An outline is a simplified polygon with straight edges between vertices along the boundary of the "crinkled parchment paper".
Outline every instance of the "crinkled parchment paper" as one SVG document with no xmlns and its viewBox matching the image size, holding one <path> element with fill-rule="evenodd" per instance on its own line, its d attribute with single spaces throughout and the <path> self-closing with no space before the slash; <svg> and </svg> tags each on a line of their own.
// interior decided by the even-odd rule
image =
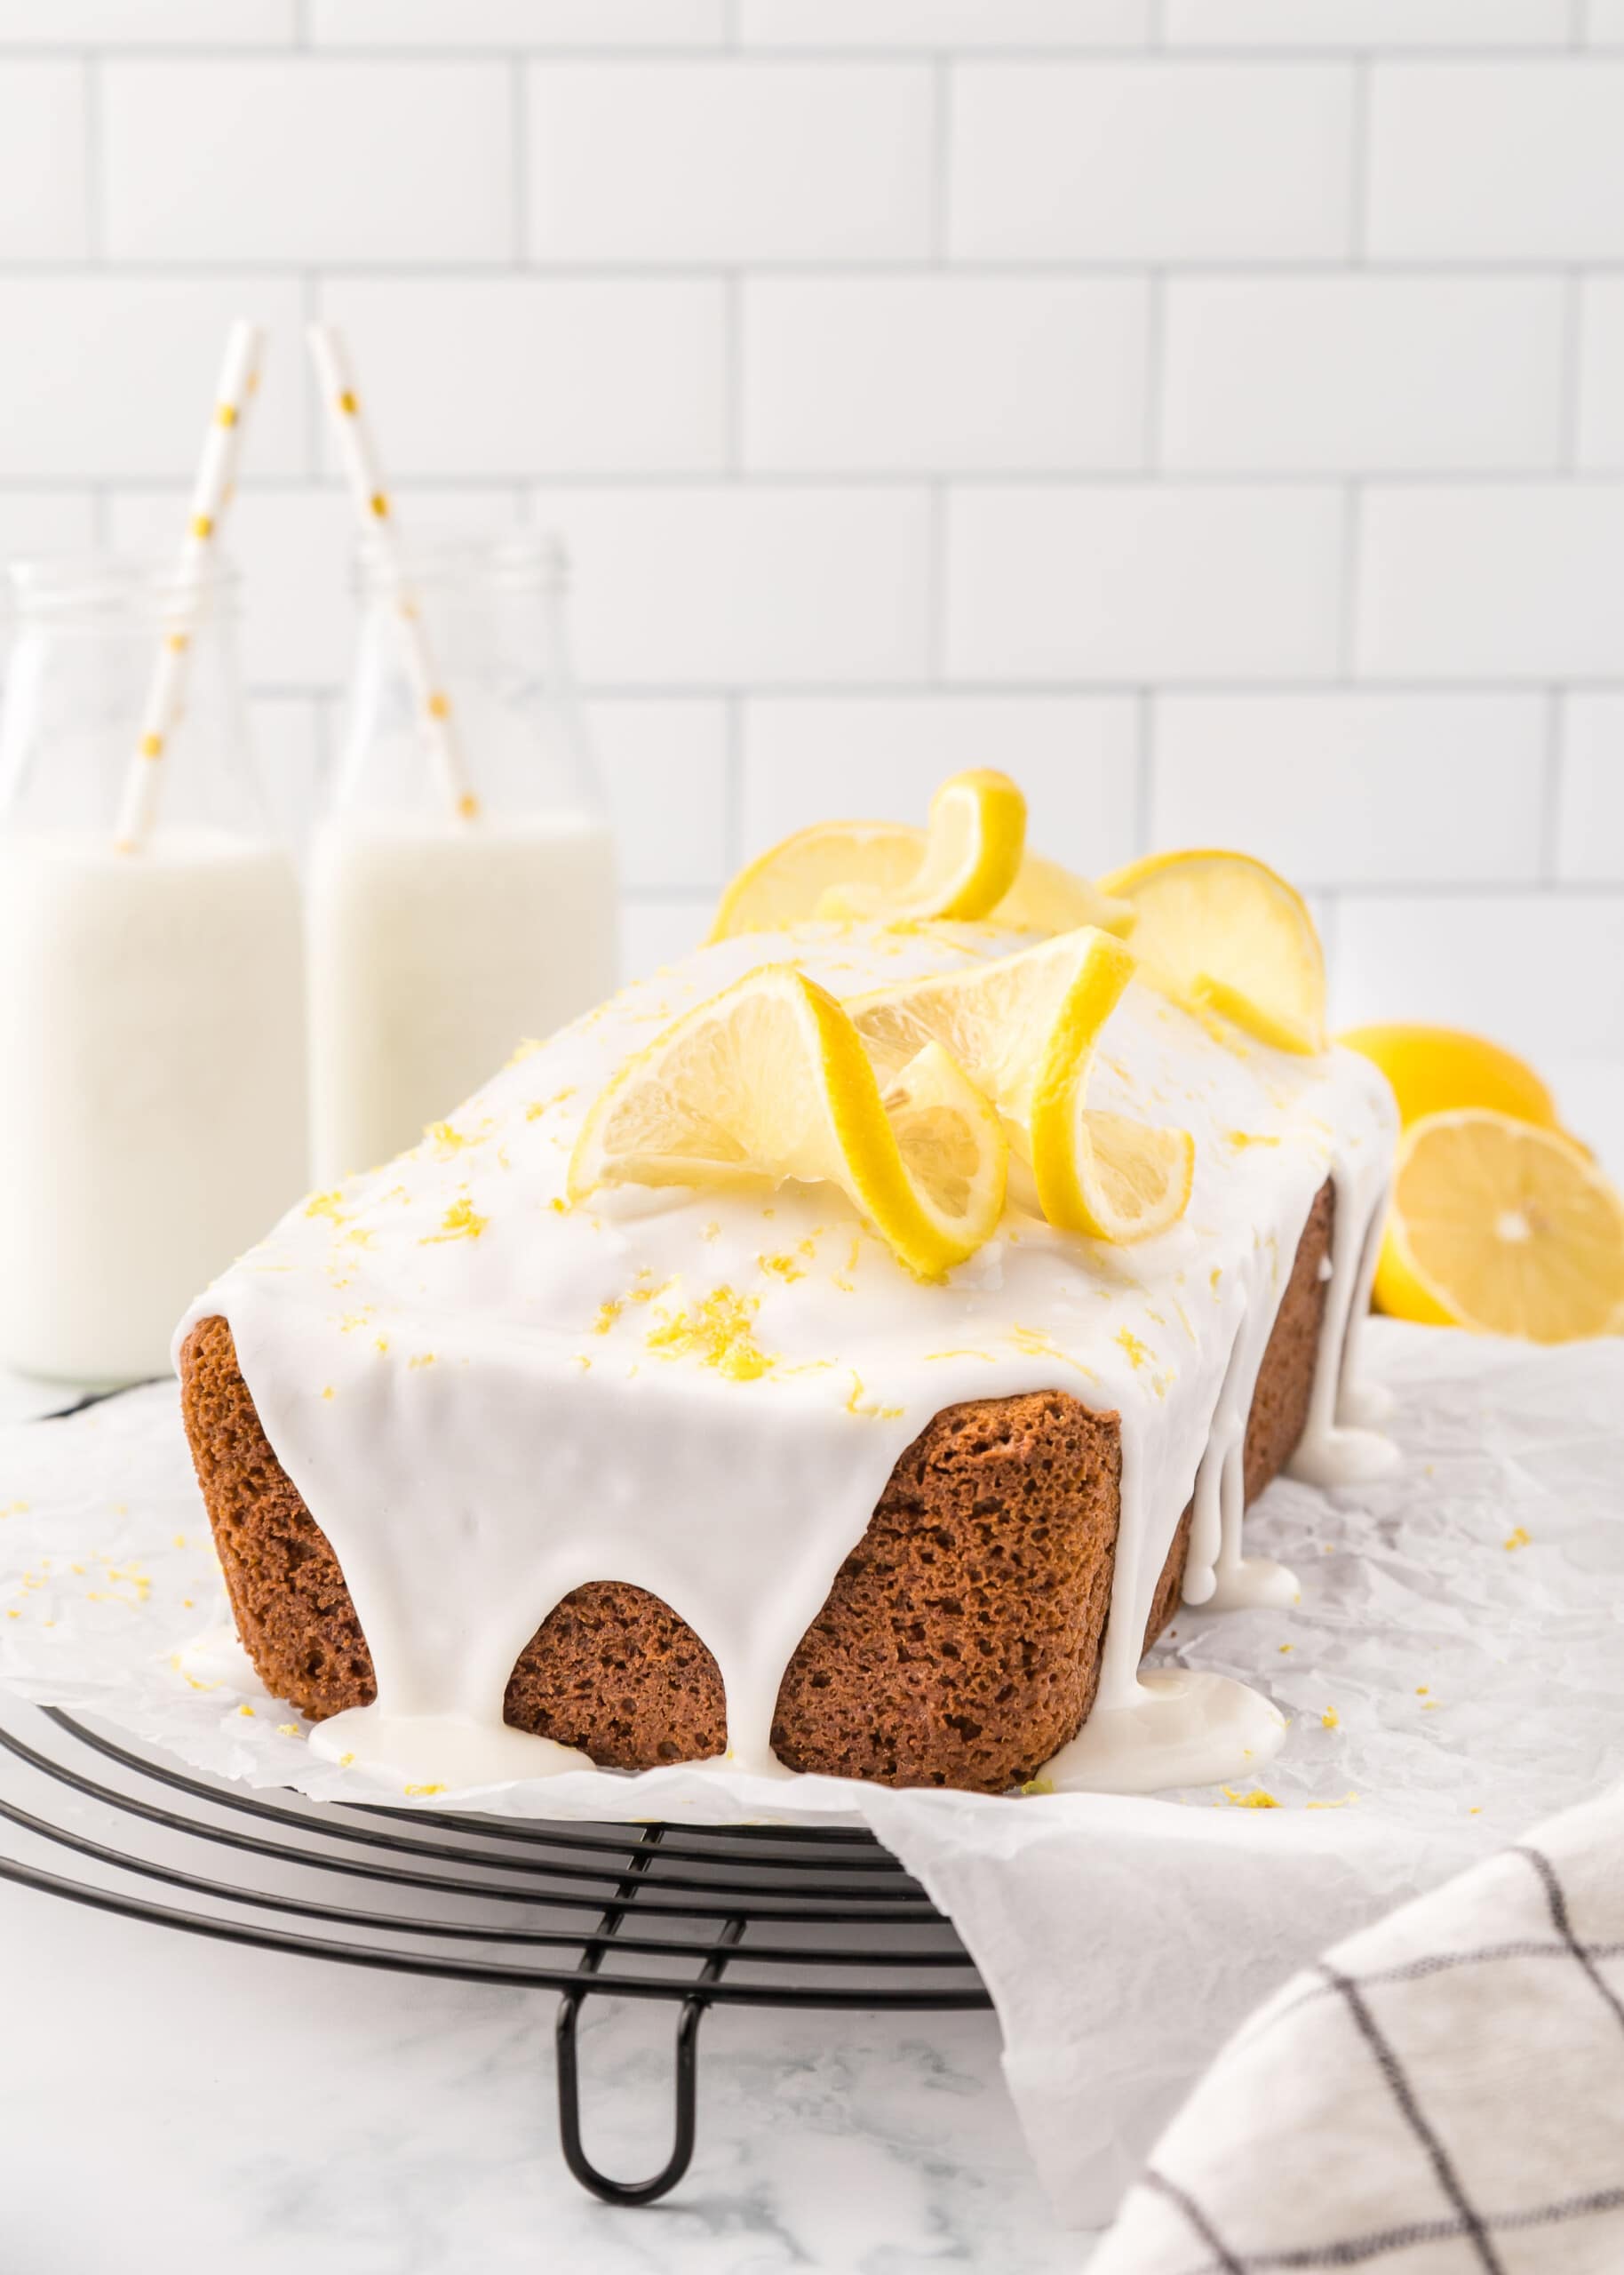
<svg viewBox="0 0 1624 2275">
<path fill-rule="evenodd" d="M 1248 1521 L 1251 1543 L 1297 1569 L 1302 1600 L 1290 1612 L 1179 1613 L 1167 1651 L 1263 1688 L 1293 1720 L 1284 1753 L 1232 1789 L 1146 1799 L 894 1793 L 819 1777 L 776 1782 L 721 1771 L 585 1772 L 440 1798 L 540 1818 L 864 1820 L 951 1913 L 998 2002 L 1007 2075 L 1039 2167 L 1063 2215 L 1087 2225 L 1105 2221 L 1140 2156 L 1217 2046 L 1254 2003 L 1326 1944 L 1612 1779 L 1624 1724 L 1624 1340 L 1542 1351 L 1375 1321 L 1368 1347 L 1373 1372 L 1395 1393 L 1402 1469 L 1377 1484 L 1330 1492 L 1278 1481 Z M 263 1692 L 235 1641 L 171 1385 L 141 1390 L 67 1420 L 0 1429 L 0 1680 L 31 1699 L 91 1712 L 213 1774 L 328 1799 L 403 1800 L 405 1789 L 318 1760 L 299 1716 Z M 1278 1806 L 1243 1805 L 1261 1787 Z"/>
</svg>

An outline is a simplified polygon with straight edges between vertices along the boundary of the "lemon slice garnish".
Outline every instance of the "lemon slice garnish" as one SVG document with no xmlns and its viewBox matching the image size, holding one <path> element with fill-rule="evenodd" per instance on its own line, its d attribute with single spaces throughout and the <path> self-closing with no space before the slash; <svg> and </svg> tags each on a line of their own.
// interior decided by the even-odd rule
<svg viewBox="0 0 1624 2275">
<path fill-rule="evenodd" d="M 901 1066 L 927 1043 L 935 1042 L 1000 1108 L 1017 1161 L 1031 1171 L 1038 1206 L 1055 1225 L 1118 1243 L 1145 1238 L 1177 1220 L 1188 1204 L 1193 1171 L 1194 1143 L 1186 1131 L 1150 1126 L 1086 1107 L 1087 1085 L 1097 1039 L 1133 973 L 1135 959 L 1118 940 L 1088 927 L 999 960 L 858 996 L 845 1008 L 880 1070 Z"/>
<path fill-rule="evenodd" d="M 911 1271 L 935 1278 L 972 1255 L 996 1226 L 1005 1198 L 1007 1145 L 996 1109 L 937 1042 L 928 1041 L 880 1082 L 848 1014 L 824 989 L 789 966 L 765 966 L 688 1014 L 618 1071 L 589 1112 L 569 1162 L 569 1193 L 577 1202 L 604 1185 L 687 1185 L 788 1178 L 838 1185 Z"/>
<path fill-rule="evenodd" d="M 1567 1137 L 1490 1110 L 1470 1108 L 1427 1115 L 1413 1124 L 1399 1142 L 1390 1217 L 1374 1286 L 1378 1306 L 1400 1317 L 1554 1344 L 1600 1335 L 1624 1324 L 1624 1202 L 1581 1148 Z"/>
<path fill-rule="evenodd" d="M 1325 1049 L 1325 986 L 1323 954 L 1311 915 L 1298 892 L 1267 866 L 1245 854 L 1219 850 L 1192 850 L 1148 857 L 1102 881 L 1103 890 L 1130 901 L 1137 912 L 1134 948 L 1150 974 L 1186 1003 L 1209 1008 L 1277 1049 L 1310 1056 Z"/>
<path fill-rule="evenodd" d="M 726 887 L 708 938 L 712 942 L 753 932 L 778 930 L 812 919 L 826 890 L 843 882 L 887 893 L 901 892 L 918 874 L 925 854 L 926 833 L 908 824 L 835 820 L 812 826 L 780 841 L 743 868 Z"/>
<path fill-rule="evenodd" d="M 891 890 L 844 880 L 828 888 L 815 912 L 819 917 L 903 922 L 940 919 L 974 920 L 989 916 L 1016 881 L 1024 850 L 1026 809 L 1023 794 L 1009 778 L 993 770 L 975 770 L 948 778 L 933 796 L 924 858 L 917 873 L 904 887 Z"/>
<path fill-rule="evenodd" d="M 1130 902 L 1112 898 L 1102 887 L 1052 861 L 1029 853 L 1023 860 L 1013 886 L 993 913 L 994 922 L 1010 929 L 1054 935 L 1092 925 L 1122 938 L 1131 936 L 1137 914 Z"/>
<path fill-rule="evenodd" d="M 725 890 L 708 938 L 712 942 L 752 932 L 783 930 L 819 917 L 984 915 L 1012 929 L 1053 934 L 1091 923 L 1125 936 L 1135 922 L 1134 909 L 1058 865 L 1017 850 L 1000 898 L 986 899 L 1007 862 L 1010 837 L 1024 834 L 1024 808 L 1018 791 L 1002 774 L 971 773 L 948 778 L 933 802 L 932 832 L 898 822 L 832 820 L 800 830 L 764 851 L 736 874 Z"/>
</svg>

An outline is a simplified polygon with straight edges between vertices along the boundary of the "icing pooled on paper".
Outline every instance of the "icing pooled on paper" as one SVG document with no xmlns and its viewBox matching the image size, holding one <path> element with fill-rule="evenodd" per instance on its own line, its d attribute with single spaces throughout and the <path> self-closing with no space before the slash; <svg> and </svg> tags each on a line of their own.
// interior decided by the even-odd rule
<svg viewBox="0 0 1624 2275">
<path fill-rule="evenodd" d="M 581 1765 L 579 1753 L 503 1726 L 504 1690 L 519 1653 L 559 1600 L 587 1581 L 624 1581 L 660 1596 L 713 1653 L 725 1687 L 730 1760 L 770 1772 L 770 1728 L 781 1676 L 907 1446 L 942 1409 L 965 1400 L 1056 1388 L 1121 1417 L 1121 1510 L 1101 1682 L 1090 1724 L 1047 1771 L 1055 1782 L 1142 1789 L 1229 1775 L 1278 1744 L 1281 1719 L 1255 1694 L 1215 1677 L 1140 1680 L 1141 1638 L 1180 1513 L 1196 1493 L 1188 1599 L 1275 1600 L 1291 1578 L 1240 1558 L 1241 1448 L 1256 1373 L 1315 1193 L 1335 1179 L 1334 1262 L 1302 1469 L 1323 1478 L 1376 1460 L 1381 1441 L 1351 1430 L 1344 1350 L 1367 1278 L 1392 1145 L 1394 1112 L 1382 1078 L 1352 1053 L 1296 1058 L 1186 1014 L 1135 978 L 1102 1034 L 1088 1104 L 1195 1136 L 1194 1190 L 1182 1219 L 1147 1242 L 1113 1249 L 1010 1209 L 996 1237 L 940 1284 L 915 1280 L 832 1187 L 621 1189 L 569 1207 L 565 1172 L 580 1121 L 609 1076 L 672 1021 L 761 962 L 793 959 L 839 997 L 1023 946 L 987 925 L 908 930 L 824 927 L 720 943 L 623 994 L 510 1065 L 409 1154 L 300 1205 L 195 1304 L 181 1328 L 223 1314 L 269 1442 L 338 1555 L 374 1660 L 378 1701 L 319 1726 L 314 1744 L 418 1780 L 465 1786 Z"/>
</svg>

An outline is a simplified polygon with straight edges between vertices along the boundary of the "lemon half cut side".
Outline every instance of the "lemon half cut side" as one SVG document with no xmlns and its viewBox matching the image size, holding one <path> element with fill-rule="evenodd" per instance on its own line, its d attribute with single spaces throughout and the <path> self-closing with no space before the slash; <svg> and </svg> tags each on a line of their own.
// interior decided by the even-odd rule
<svg viewBox="0 0 1624 2275">
<path fill-rule="evenodd" d="M 996 1109 L 939 1043 L 928 1041 L 881 1082 L 847 1012 L 829 993 L 792 966 L 762 967 L 681 1018 L 619 1070 L 595 1102 L 578 1136 L 569 1169 L 569 1196 L 579 1203 L 604 1185 L 682 1185 L 796 1180 L 836 1185 L 911 1271 L 935 1279 L 974 1253 L 994 1230 L 1004 1205 L 1008 1146 Z"/>
<path fill-rule="evenodd" d="M 1624 1327 L 1624 1201 L 1581 1148 L 1565 1136 L 1488 1109 L 1467 1108 L 1422 1117 L 1402 1136 L 1396 1165 L 1392 1207 L 1375 1282 L 1377 1307 L 1399 1317 L 1553 1344 L 1597 1336 Z"/>
</svg>

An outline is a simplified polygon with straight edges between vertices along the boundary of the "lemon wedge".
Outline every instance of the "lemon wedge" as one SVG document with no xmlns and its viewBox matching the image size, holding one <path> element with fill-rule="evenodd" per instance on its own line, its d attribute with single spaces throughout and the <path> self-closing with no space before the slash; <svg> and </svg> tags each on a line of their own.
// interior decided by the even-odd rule
<svg viewBox="0 0 1624 2275">
<path fill-rule="evenodd" d="M 871 883 L 843 881 L 826 889 L 815 913 L 824 918 L 900 922 L 945 919 L 973 920 L 989 916 L 1016 881 L 1024 849 L 1026 807 L 1023 794 L 1008 777 L 993 770 L 973 770 L 948 778 L 933 796 L 924 857 L 916 874 L 903 889 L 888 891 Z"/>
<path fill-rule="evenodd" d="M 1277 1049 L 1310 1056 L 1325 1049 L 1324 956 L 1310 914 L 1299 894 L 1265 864 L 1238 852 L 1201 850 L 1148 857 L 1101 881 L 1104 891 L 1131 902 L 1137 913 L 1134 946 L 1148 972 L 1186 1003 L 1209 1008 Z"/>
<path fill-rule="evenodd" d="M 1465 1108 L 1422 1116 L 1400 1138 L 1389 1221 L 1374 1285 L 1378 1308 L 1405 1318 L 1555 1344 L 1604 1334 L 1624 1323 L 1624 1202 L 1585 1153 L 1566 1136 L 1489 1109 Z"/>
<path fill-rule="evenodd" d="M 1559 1117 L 1549 1090 L 1531 1066 L 1501 1046 L 1468 1032 L 1423 1025 L 1383 1024 L 1350 1030 L 1338 1037 L 1339 1042 L 1369 1058 L 1386 1076 L 1394 1090 L 1404 1128 L 1429 1114 L 1472 1106 L 1486 1108 L 1547 1128 L 1559 1128 Z"/>
<path fill-rule="evenodd" d="M 901 1067 L 932 1042 L 941 1046 L 1000 1110 L 1017 1161 L 1031 1171 L 1040 1211 L 1055 1225 L 1118 1243 L 1143 1239 L 1177 1220 L 1188 1204 L 1193 1171 L 1194 1143 L 1187 1131 L 1148 1126 L 1086 1107 L 1086 1088 L 1097 1039 L 1133 973 L 1135 960 L 1121 942 L 1095 928 L 1084 928 L 996 961 L 866 994 L 845 1006 L 864 1045 L 880 1071 Z"/>
<path fill-rule="evenodd" d="M 1005 1197 L 1007 1145 L 996 1109 L 937 1042 L 928 1042 L 880 1083 L 848 1013 L 824 988 L 789 966 L 766 966 L 688 1014 L 618 1071 L 591 1109 L 577 1141 L 568 1174 L 570 1200 L 580 1202 L 603 1185 L 685 1185 L 790 1178 L 839 1186 L 910 1270 L 935 1279 L 969 1257 L 996 1227 Z"/>
</svg>

